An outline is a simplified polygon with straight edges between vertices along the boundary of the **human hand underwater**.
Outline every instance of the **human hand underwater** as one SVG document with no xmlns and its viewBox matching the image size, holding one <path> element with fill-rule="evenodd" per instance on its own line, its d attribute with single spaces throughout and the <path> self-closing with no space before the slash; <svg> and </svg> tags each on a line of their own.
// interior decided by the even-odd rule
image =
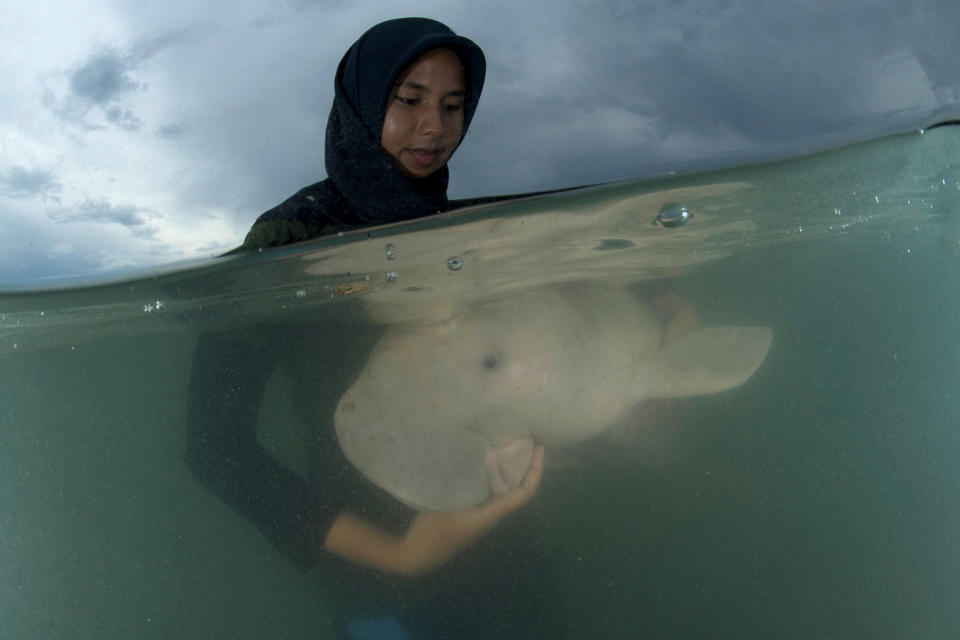
<svg viewBox="0 0 960 640">
<path fill-rule="evenodd" d="M 528 470 L 518 485 L 478 506 L 451 512 L 419 512 L 414 518 L 407 532 L 402 538 L 390 534 L 349 513 L 341 513 L 333 523 L 322 545 L 328 552 L 384 572 L 412 577 L 420 575 L 444 563 L 488 532 L 504 518 L 530 500 L 537 492 L 543 473 L 544 447 L 536 446 Z"/>
<path fill-rule="evenodd" d="M 514 440 L 505 445 L 498 447 L 488 447 L 485 456 L 485 466 L 489 490 L 492 497 L 500 496 L 520 485 L 530 469 L 532 464 L 535 445 L 533 438 L 528 436 Z"/>
<path fill-rule="evenodd" d="M 516 486 L 478 506 L 451 512 L 420 512 L 413 520 L 408 531 L 401 544 L 402 573 L 406 575 L 419 575 L 442 564 L 467 547 L 489 531 L 508 515 L 526 503 L 535 496 L 541 482 L 544 463 L 544 446 L 537 446 L 534 450 L 530 465 L 521 482 Z"/>
</svg>

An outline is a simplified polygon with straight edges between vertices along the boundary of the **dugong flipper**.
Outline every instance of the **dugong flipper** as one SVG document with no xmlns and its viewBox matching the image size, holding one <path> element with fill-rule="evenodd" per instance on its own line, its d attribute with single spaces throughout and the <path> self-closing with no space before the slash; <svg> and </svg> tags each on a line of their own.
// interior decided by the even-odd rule
<svg viewBox="0 0 960 640">
<path fill-rule="evenodd" d="M 584 441 L 627 419 L 643 400 L 707 394 L 734 388 L 750 377 L 763 362 L 772 340 L 771 330 L 761 327 L 718 327 L 698 329 L 664 345 L 662 324 L 654 312 L 636 296 L 626 290 L 568 285 L 548 287 L 513 298 L 478 304 L 445 321 L 427 325 L 392 327 L 381 339 L 355 383 L 340 400 L 335 417 L 336 433 L 346 457 L 370 480 L 410 506 L 426 510 L 455 510 L 474 506 L 520 482 L 530 462 L 535 441 L 549 447 Z"/>
<path fill-rule="evenodd" d="M 765 327 L 727 327 L 700 328 L 681 337 L 641 360 L 635 374 L 635 384 L 647 398 L 671 398 L 707 394 L 728 390 L 743 384 L 756 370 L 763 361 L 772 341 L 772 331 Z"/>
</svg>

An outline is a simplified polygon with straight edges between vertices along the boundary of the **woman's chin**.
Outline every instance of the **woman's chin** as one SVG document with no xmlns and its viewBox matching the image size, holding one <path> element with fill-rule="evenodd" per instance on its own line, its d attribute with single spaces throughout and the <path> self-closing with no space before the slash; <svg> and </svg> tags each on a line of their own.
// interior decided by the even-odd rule
<svg viewBox="0 0 960 640">
<path fill-rule="evenodd" d="M 439 169 L 443 165 L 437 166 L 426 167 L 418 166 L 409 166 L 408 164 L 400 162 L 402 163 L 396 163 L 399 170 L 408 177 L 419 179 L 427 178 Z"/>
</svg>

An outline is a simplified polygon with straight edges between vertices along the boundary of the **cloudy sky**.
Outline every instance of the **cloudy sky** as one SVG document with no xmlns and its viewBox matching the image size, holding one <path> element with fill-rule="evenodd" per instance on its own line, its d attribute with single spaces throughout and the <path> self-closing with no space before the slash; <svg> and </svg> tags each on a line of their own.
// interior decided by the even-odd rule
<svg viewBox="0 0 960 640">
<path fill-rule="evenodd" d="M 421 15 L 438 19 L 482 45 L 488 59 L 487 85 L 471 131 L 452 163 L 451 197 L 535 190 L 649 175 L 653 173 L 786 153 L 887 129 L 908 114 L 960 101 L 960 4 L 954 0 L 796 0 L 789 2 L 718 0 L 535 2 L 455 0 L 404 2 L 230 0 L 210 2 L 90 0 L 73 2 L 0 0 L 0 286 L 119 271 L 210 256 L 236 245 L 258 214 L 323 176 L 323 133 L 332 96 L 332 76 L 341 55 L 368 26 L 392 16 Z"/>
</svg>

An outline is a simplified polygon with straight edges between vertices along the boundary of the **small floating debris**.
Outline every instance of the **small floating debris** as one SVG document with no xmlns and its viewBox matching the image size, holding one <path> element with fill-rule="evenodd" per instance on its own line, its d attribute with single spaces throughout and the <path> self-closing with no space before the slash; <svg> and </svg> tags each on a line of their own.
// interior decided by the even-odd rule
<svg viewBox="0 0 960 640">
<path fill-rule="evenodd" d="M 368 281 L 359 281 L 340 285 L 335 288 L 335 292 L 340 295 L 348 295 L 365 291 L 369 289 L 370 285 Z"/>
<path fill-rule="evenodd" d="M 387 244 L 385 247 L 385 256 L 387 260 L 394 260 L 397 255 L 396 247 L 392 244 Z"/>
<path fill-rule="evenodd" d="M 658 223 L 667 228 L 673 228 L 681 226 L 687 223 L 694 215 L 685 207 L 677 203 L 665 203 L 655 219 L 654 223 Z"/>
<path fill-rule="evenodd" d="M 635 247 L 636 245 L 632 241 L 624 239 L 602 239 L 597 246 L 593 247 L 593 251 L 609 251 L 626 249 Z"/>
<path fill-rule="evenodd" d="M 389 282 L 396 282 L 399 276 L 398 272 L 394 271 L 390 271 L 385 274 L 385 279 Z"/>
<path fill-rule="evenodd" d="M 461 257 L 457 256 L 454 256 L 447 259 L 447 269 L 454 271 L 459 271 L 463 266 L 463 261 Z"/>
</svg>

